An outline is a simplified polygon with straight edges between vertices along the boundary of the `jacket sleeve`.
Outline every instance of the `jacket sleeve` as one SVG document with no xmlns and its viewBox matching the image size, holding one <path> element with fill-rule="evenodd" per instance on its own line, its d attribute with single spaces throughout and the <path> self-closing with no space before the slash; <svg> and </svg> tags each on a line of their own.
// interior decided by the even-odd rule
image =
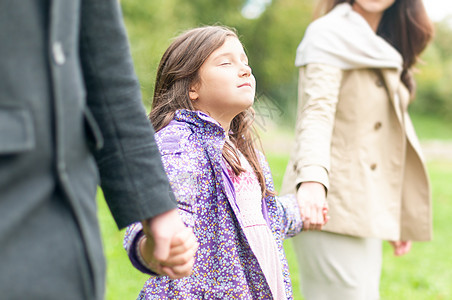
<svg viewBox="0 0 452 300">
<path fill-rule="evenodd" d="M 87 94 L 86 98 L 88 110 L 92 115 L 104 140 L 104 146 L 94 154 L 100 172 L 101 186 L 110 209 L 119 229 L 133 222 L 146 219 L 162 213 L 175 207 L 174 198 L 163 169 L 160 157 L 153 135 L 153 130 L 147 118 L 141 101 L 140 88 L 134 70 L 118 0 L 90 1 L 82 1 L 80 27 L 80 57 Z"/>
<path fill-rule="evenodd" d="M 330 168 L 330 153 L 331 141 L 338 98 L 342 76 L 342 70 L 336 67 L 320 64 L 313 63 L 300 68 L 299 83 L 299 99 L 298 116 L 295 135 L 295 156 L 294 156 L 296 176 L 296 185 L 308 181 L 313 181 L 321 183 L 327 188 L 329 187 L 328 175 Z"/>
<path fill-rule="evenodd" d="M 294 194 L 288 194 L 284 196 L 269 196 L 265 199 L 268 201 L 272 201 L 268 199 L 274 199 L 276 203 L 276 213 L 277 217 L 276 221 L 280 222 L 277 227 L 281 233 L 281 237 L 284 239 L 291 237 L 299 233 L 303 229 L 303 224 L 297 201 Z M 266 159 L 263 153 L 258 152 L 258 157 L 264 174 L 267 187 L 270 191 L 274 191 L 273 181 L 270 168 Z"/>
<path fill-rule="evenodd" d="M 292 237 L 301 232 L 303 228 L 303 224 L 298 204 L 295 195 L 290 194 L 282 196 L 276 196 L 276 201 L 278 213 L 281 221 L 281 236 L 285 239 Z"/>
<path fill-rule="evenodd" d="M 155 273 L 146 266 L 141 261 L 138 257 L 138 244 L 141 238 L 144 234 L 142 229 L 142 225 L 140 222 L 136 222 L 127 227 L 125 235 L 123 242 L 123 247 L 124 247 L 133 266 L 141 272 L 155 276 L 159 275 Z"/>
</svg>

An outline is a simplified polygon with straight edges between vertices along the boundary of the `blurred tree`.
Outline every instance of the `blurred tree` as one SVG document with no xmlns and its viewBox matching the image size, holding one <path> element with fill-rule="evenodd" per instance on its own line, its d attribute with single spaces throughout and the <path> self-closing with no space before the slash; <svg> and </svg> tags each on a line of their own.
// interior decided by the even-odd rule
<svg viewBox="0 0 452 300">
<path fill-rule="evenodd" d="M 435 24 L 435 37 L 431 44 L 421 56 L 422 60 L 417 66 L 419 70 L 416 74 L 416 79 L 418 84 L 416 100 L 409 109 L 414 113 L 428 115 L 434 115 L 448 120 L 452 120 L 452 86 L 451 82 L 452 78 L 452 29 L 450 25 L 450 20 L 444 19 L 443 21 Z"/>
<path fill-rule="evenodd" d="M 144 104 L 150 109 L 156 70 L 161 56 L 174 37 L 186 29 L 203 25 L 221 24 L 236 28 L 245 47 L 250 60 L 250 64 L 257 79 L 257 99 L 270 99 L 283 113 L 283 118 L 273 120 L 278 123 L 294 124 L 297 101 L 297 85 L 298 71 L 294 64 L 296 49 L 303 36 L 307 26 L 312 20 L 314 0 L 273 0 L 262 14 L 255 19 L 247 19 L 240 13 L 247 0 L 230 0 L 226 1 L 214 0 L 154 0 L 150 1 L 132 0 L 122 0 L 121 3 L 132 46 L 132 52 L 138 76 L 142 86 Z M 416 100 L 410 109 L 417 114 L 434 114 L 452 119 L 452 85 L 450 81 L 452 77 L 452 31 L 449 19 L 436 24 L 436 35 L 434 40 L 422 56 L 424 63 L 417 64 L 419 71 L 416 75 L 418 87 Z"/>
<path fill-rule="evenodd" d="M 143 99 L 144 104 L 150 109 L 152 98 L 156 70 L 161 57 L 164 51 L 169 45 L 172 37 L 176 35 L 181 28 L 187 28 L 194 25 L 188 19 L 178 18 L 175 12 L 175 7 L 178 7 L 178 0 L 154 0 L 150 1 L 132 0 L 122 0 L 121 4 L 127 29 L 131 43 L 131 48 L 135 66 L 142 87 Z"/>
<path fill-rule="evenodd" d="M 435 35 L 434 42 L 440 54 L 443 59 L 452 59 L 452 16 L 449 17 L 435 24 Z"/>
<path fill-rule="evenodd" d="M 298 70 L 294 65 L 296 49 L 302 38 L 307 25 L 312 21 L 312 12 L 313 0 L 273 0 L 265 12 L 257 19 L 255 24 L 247 30 L 241 30 L 245 37 L 244 39 L 249 55 L 252 68 L 257 80 L 258 96 L 262 95 L 276 103 L 283 108 L 284 116 L 281 120 L 291 125 L 295 118 L 296 105 L 297 101 L 297 86 Z"/>
<path fill-rule="evenodd" d="M 188 15 L 195 20 L 195 25 L 211 25 L 219 22 L 224 25 L 235 26 L 240 23 L 245 19 L 241 13 L 242 8 L 248 0 L 230 0 L 226 1 L 216 0 L 193 0 L 189 1 L 179 0 L 181 7 L 185 3 L 185 15 Z"/>
</svg>

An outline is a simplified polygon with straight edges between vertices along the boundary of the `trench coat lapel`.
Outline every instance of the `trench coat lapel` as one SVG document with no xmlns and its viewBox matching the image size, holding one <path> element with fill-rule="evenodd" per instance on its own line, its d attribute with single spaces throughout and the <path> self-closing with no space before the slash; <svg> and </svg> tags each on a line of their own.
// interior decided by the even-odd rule
<svg viewBox="0 0 452 300">
<path fill-rule="evenodd" d="M 397 118 L 400 124 L 403 125 L 403 112 L 401 104 L 401 95 L 398 95 L 399 85 L 402 84 L 398 77 L 400 76 L 400 72 L 395 69 L 381 69 L 381 75 L 389 98 L 393 106 L 397 116 Z"/>
</svg>

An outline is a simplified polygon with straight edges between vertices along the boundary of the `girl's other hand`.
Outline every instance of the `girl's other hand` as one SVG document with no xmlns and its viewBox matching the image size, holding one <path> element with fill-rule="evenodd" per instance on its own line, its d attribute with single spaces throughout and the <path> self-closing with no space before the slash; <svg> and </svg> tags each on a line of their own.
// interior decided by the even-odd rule
<svg viewBox="0 0 452 300">
<path fill-rule="evenodd" d="M 301 216 L 303 221 L 303 230 L 321 230 L 324 225 L 328 222 L 329 218 L 327 215 L 328 213 L 328 205 L 326 199 L 326 194 L 325 187 L 321 183 L 315 182 L 303 182 L 299 188 L 297 192 L 297 199 L 300 209 Z"/>
</svg>

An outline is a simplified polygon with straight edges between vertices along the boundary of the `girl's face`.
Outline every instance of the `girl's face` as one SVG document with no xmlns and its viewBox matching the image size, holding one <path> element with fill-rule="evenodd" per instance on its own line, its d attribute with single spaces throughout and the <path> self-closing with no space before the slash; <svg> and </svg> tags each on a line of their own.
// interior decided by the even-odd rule
<svg viewBox="0 0 452 300">
<path fill-rule="evenodd" d="M 375 31 L 385 10 L 392 6 L 396 0 L 355 0 L 353 5 L 353 9 L 364 17 L 368 22 Z"/>
<path fill-rule="evenodd" d="M 223 126 L 228 128 L 229 124 L 236 115 L 253 105 L 255 93 L 255 79 L 248 64 L 248 59 L 240 42 L 236 37 L 227 37 L 223 45 L 212 53 L 202 65 L 199 71 L 199 75 L 200 81 L 190 88 L 189 94 L 195 108 L 208 114 Z"/>
</svg>

